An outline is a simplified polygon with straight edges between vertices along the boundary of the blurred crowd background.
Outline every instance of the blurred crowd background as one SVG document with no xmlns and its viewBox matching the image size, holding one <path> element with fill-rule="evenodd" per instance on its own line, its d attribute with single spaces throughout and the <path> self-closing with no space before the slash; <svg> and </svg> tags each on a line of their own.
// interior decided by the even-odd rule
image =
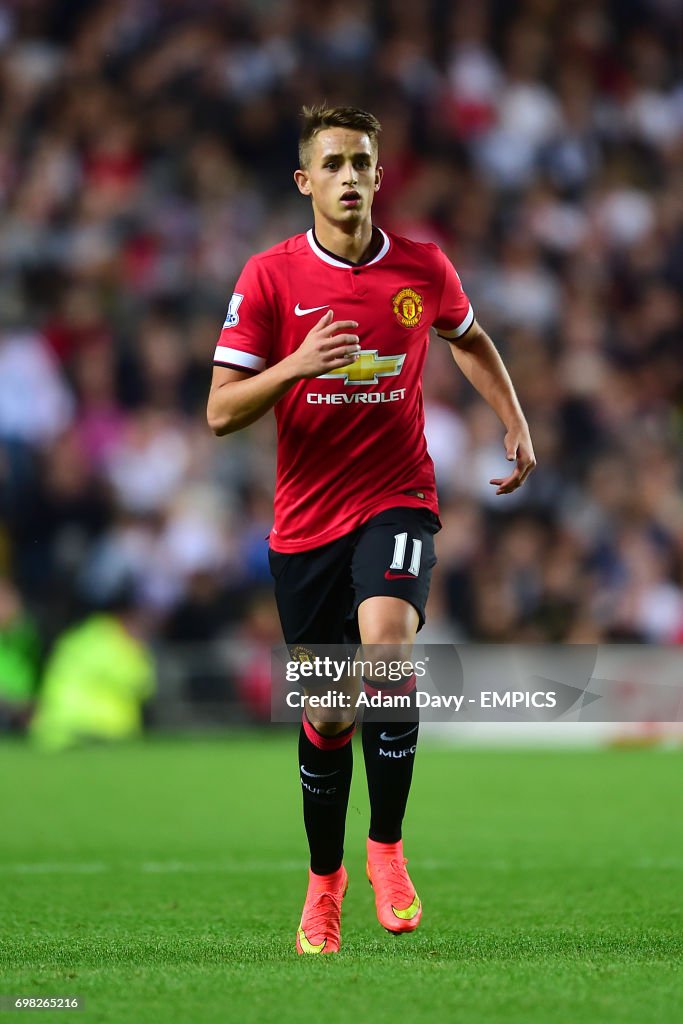
<svg viewBox="0 0 683 1024">
<path fill-rule="evenodd" d="M 237 274 L 250 255 L 311 226 L 310 207 L 293 186 L 300 106 L 322 101 L 369 108 L 383 123 L 380 152 L 385 174 L 374 221 L 389 230 L 441 244 L 458 269 L 478 318 L 504 355 L 531 426 L 539 466 L 521 491 L 498 498 L 487 480 L 506 471 L 501 425 L 458 372 L 444 343 L 433 340 L 425 381 L 428 444 L 437 469 L 443 522 L 425 640 L 682 643 L 683 639 L 682 357 L 683 211 L 683 82 L 681 74 L 681 9 L 678 0 L 325 0 L 6 0 L 0 3 L 0 679 L 5 721 L 26 723 L 35 693 L 46 695 L 66 664 L 102 675 L 108 665 L 129 665 L 113 686 L 142 697 L 153 690 L 147 654 L 153 649 L 175 695 L 212 714 L 227 700 L 254 718 L 266 714 L 270 644 L 281 642 L 266 558 L 275 458 L 272 417 L 226 440 L 213 438 L 204 421 L 213 350 Z M 221 652 L 241 650 L 237 665 Z"/>
</svg>

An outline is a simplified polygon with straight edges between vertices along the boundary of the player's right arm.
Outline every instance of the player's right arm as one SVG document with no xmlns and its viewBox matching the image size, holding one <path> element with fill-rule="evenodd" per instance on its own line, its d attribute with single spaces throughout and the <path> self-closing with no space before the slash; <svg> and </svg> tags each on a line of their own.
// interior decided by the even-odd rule
<svg viewBox="0 0 683 1024">
<path fill-rule="evenodd" d="M 298 349 L 279 362 L 257 373 L 231 366 L 215 365 L 207 406 L 207 422 L 217 436 L 222 436 L 242 429 L 262 417 L 299 380 L 318 376 L 354 362 L 360 350 L 359 337 L 349 332 L 358 327 L 357 321 L 333 321 L 333 310 L 328 310 L 306 336 Z"/>
</svg>

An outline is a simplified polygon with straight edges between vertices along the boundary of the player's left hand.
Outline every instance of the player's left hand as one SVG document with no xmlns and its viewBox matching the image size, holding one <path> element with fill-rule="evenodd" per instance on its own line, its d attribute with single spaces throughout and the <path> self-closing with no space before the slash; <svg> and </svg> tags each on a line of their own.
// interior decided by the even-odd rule
<svg viewBox="0 0 683 1024">
<path fill-rule="evenodd" d="M 525 425 L 509 429 L 505 436 L 504 442 L 508 461 L 515 461 L 515 468 L 511 474 L 504 478 L 495 478 L 490 480 L 491 484 L 497 486 L 496 494 L 506 494 L 512 492 L 521 486 L 536 466 L 536 461 L 528 428 Z"/>
</svg>

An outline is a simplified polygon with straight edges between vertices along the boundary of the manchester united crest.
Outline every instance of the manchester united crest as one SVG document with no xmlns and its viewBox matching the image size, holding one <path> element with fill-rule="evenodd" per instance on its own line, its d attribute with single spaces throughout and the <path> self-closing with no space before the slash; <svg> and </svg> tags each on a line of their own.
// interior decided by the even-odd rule
<svg viewBox="0 0 683 1024">
<path fill-rule="evenodd" d="M 312 650 L 300 645 L 295 646 L 290 648 L 290 655 L 293 660 L 297 660 L 301 663 L 312 662 L 315 656 Z"/>
<path fill-rule="evenodd" d="M 410 328 L 417 326 L 421 319 L 423 311 L 423 299 L 417 292 L 410 288 L 403 288 L 392 298 L 393 311 L 401 325 Z"/>
</svg>

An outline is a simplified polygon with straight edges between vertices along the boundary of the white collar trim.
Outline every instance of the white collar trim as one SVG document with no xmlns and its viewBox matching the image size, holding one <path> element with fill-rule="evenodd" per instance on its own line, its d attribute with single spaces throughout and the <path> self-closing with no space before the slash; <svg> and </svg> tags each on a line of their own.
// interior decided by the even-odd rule
<svg viewBox="0 0 683 1024">
<path fill-rule="evenodd" d="M 314 254 L 324 262 L 332 266 L 343 269 L 353 269 L 353 265 L 334 258 L 322 249 L 316 241 L 312 227 L 306 234 L 307 240 Z M 383 239 L 383 243 L 381 249 L 373 259 L 367 263 L 357 265 L 360 267 L 365 267 L 373 265 L 382 259 L 390 249 L 390 239 L 382 229 L 378 228 Z"/>
</svg>

